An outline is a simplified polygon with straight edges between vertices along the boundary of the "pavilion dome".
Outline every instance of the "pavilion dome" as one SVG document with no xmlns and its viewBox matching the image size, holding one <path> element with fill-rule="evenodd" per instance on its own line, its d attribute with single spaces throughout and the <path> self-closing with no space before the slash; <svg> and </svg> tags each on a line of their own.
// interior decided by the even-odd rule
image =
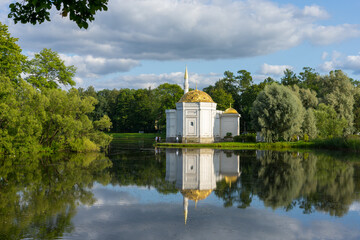
<svg viewBox="0 0 360 240">
<path fill-rule="evenodd" d="M 226 109 L 223 113 L 224 114 L 238 114 L 238 113 L 235 109 L 230 107 L 231 108 Z"/>
<path fill-rule="evenodd" d="M 196 89 L 188 92 L 182 96 L 180 100 L 177 102 L 207 102 L 214 103 L 214 102 L 210 96 L 206 93 L 202 91 Z"/>
<path fill-rule="evenodd" d="M 188 198 L 190 200 L 196 201 L 205 199 L 206 198 L 210 195 L 212 191 L 211 189 L 207 190 L 203 190 L 189 189 L 185 189 L 187 190 L 182 190 L 181 192 L 183 196 Z"/>
</svg>

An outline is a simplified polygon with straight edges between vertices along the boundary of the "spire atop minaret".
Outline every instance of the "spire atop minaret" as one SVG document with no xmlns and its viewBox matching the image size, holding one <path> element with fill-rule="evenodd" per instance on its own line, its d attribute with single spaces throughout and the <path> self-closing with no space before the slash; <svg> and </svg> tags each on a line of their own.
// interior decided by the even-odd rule
<svg viewBox="0 0 360 240">
<path fill-rule="evenodd" d="M 187 66 L 186 66 L 184 78 L 184 94 L 185 94 L 187 93 L 189 89 L 188 76 Z"/>
<path fill-rule="evenodd" d="M 183 200 L 184 214 L 185 226 L 187 222 L 188 208 L 188 199 L 189 198 L 185 197 L 184 196 Z"/>
</svg>

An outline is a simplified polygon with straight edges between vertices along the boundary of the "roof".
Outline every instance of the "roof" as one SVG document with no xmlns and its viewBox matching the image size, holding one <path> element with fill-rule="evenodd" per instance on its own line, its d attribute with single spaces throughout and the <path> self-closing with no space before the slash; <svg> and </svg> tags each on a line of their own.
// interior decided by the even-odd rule
<svg viewBox="0 0 360 240">
<path fill-rule="evenodd" d="M 209 102 L 214 103 L 214 102 L 210 96 L 206 93 L 202 91 L 196 89 L 188 92 L 182 96 L 180 100 L 177 102 Z"/>
</svg>

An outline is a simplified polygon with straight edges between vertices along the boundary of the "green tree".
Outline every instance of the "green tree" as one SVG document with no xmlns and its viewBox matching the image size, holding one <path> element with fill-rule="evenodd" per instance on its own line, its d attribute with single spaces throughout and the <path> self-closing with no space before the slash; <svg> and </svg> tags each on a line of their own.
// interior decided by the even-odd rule
<svg viewBox="0 0 360 240">
<path fill-rule="evenodd" d="M 318 104 L 318 99 L 316 96 L 316 92 L 312 90 L 308 89 L 300 88 L 296 85 L 292 85 L 291 88 L 296 95 L 301 101 L 303 105 L 306 109 L 311 108 L 315 108 Z"/>
<path fill-rule="evenodd" d="M 8 78 L 13 81 L 19 78 L 23 70 L 23 66 L 26 60 L 25 56 L 21 54 L 21 48 L 17 44 L 18 39 L 12 37 L 8 31 L 8 27 L 0 22 L 0 74 Z"/>
<path fill-rule="evenodd" d="M 354 127 L 356 131 L 356 132 L 360 132 L 360 86 L 356 87 L 356 94 L 354 96 L 354 103 L 355 101 L 354 108 Z"/>
<path fill-rule="evenodd" d="M 308 135 L 310 139 L 315 139 L 317 136 L 316 120 L 314 112 L 315 111 L 311 108 L 305 110 L 304 119 L 302 126 L 302 131 L 303 135 L 306 134 Z"/>
<path fill-rule="evenodd" d="M 267 141 L 272 142 L 282 140 L 290 140 L 291 136 L 300 132 L 300 127 L 302 126 L 304 109 L 301 102 L 291 90 L 284 86 L 273 83 L 273 84 L 265 86 L 264 90 L 258 95 L 253 105 L 251 115 L 253 123 L 256 129 L 261 131 L 264 135 Z"/>
<path fill-rule="evenodd" d="M 213 87 L 211 88 L 207 88 L 206 91 L 212 98 L 217 104 L 217 109 L 220 110 L 225 110 L 231 106 L 234 102 L 232 95 L 224 90 L 223 88 L 217 88 Z"/>
<path fill-rule="evenodd" d="M 344 130 L 347 126 L 347 120 L 343 118 L 339 118 L 336 112 L 332 106 L 326 105 L 322 103 L 321 103 L 315 111 L 316 122 L 316 126 L 318 131 L 318 135 L 320 138 L 324 138 L 339 137 L 343 136 Z"/>
<path fill-rule="evenodd" d="M 295 73 L 291 70 L 290 69 L 286 69 L 284 72 L 284 76 L 281 79 L 281 84 L 286 85 L 295 85 L 300 83 L 299 79 L 298 78 Z"/>
<path fill-rule="evenodd" d="M 74 86 L 75 84 L 73 78 L 75 74 L 76 68 L 73 66 L 66 66 L 64 62 L 60 57 L 58 53 L 51 50 L 45 48 L 37 54 L 35 54 L 34 58 L 27 63 L 27 73 L 30 75 L 26 77 L 26 80 L 34 86 L 38 88 L 59 88 L 59 85 L 67 85 Z"/>
<path fill-rule="evenodd" d="M 354 125 L 354 115 L 353 111 L 354 103 L 355 87 L 351 82 L 348 76 L 340 70 L 330 71 L 329 75 L 321 76 L 322 86 L 321 91 L 320 95 L 321 95 L 325 104 L 332 106 L 336 113 L 338 119 L 345 119 L 347 122 L 347 126 L 344 130 L 344 135 L 352 134 L 354 130 L 353 123 Z"/>
<path fill-rule="evenodd" d="M 17 2 L 9 4 L 10 12 L 8 17 L 13 19 L 15 23 L 19 22 L 24 23 L 30 23 L 34 24 L 39 23 L 43 23 L 46 19 L 46 21 L 50 21 L 50 11 L 54 6 L 59 12 L 60 10 L 62 16 L 65 17 L 69 15 L 70 20 L 75 21 L 80 28 L 88 28 L 88 21 L 90 22 L 94 20 L 94 16 L 97 11 L 107 10 L 108 0 L 96 0 L 98 1 L 84 0 L 80 1 L 74 0 L 46 0 L 38 1 L 26 0 Z"/>
<path fill-rule="evenodd" d="M 239 70 L 238 73 L 240 75 L 236 76 L 236 78 L 238 80 L 239 88 L 243 91 L 249 87 L 253 84 L 253 80 L 250 72 L 249 72 L 245 70 Z"/>
<path fill-rule="evenodd" d="M 164 83 L 164 84 L 159 85 L 156 89 L 152 90 L 155 97 L 152 101 L 156 117 L 156 127 L 159 131 L 166 128 L 166 119 L 165 110 L 168 109 L 175 109 L 176 105 L 176 103 L 182 96 L 184 92 L 182 88 L 179 85 L 175 84 Z"/>
<path fill-rule="evenodd" d="M 302 72 L 299 73 L 299 79 L 301 83 L 300 84 L 301 87 L 310 89 L 318 93 L 320 89 L 320 78 L 319 73 L 315 72 L 315 69 L 308 67 L 304 67 Z"/>
</svg>

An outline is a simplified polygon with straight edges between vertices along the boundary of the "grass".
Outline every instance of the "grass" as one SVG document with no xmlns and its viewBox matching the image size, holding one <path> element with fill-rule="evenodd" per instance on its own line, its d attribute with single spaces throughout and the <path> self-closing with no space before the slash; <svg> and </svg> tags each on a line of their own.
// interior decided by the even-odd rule
<svg viewBox="0 0 360 240">
<path fill-rule="evenodd" d="M 301 141 L 295 142 L 286 142 L 264 143 L 252 143 L 230 142 L 224 142 L 204 144 L 196 143 L 157 143 L 156 146 L 161 147 L 175 147 L 180 148 L 184 147 L 191 148 L 212 148 L 231 149 L 235 150 L 242 149 L 260 149 L 277 150 L 300 149 L 322 149 L 339 150 L 356 152 L 360 152 L 360 138 L 335 138 L 333 139 L 316 140 L 308 142 Z"/>
<path fill-rule="evenodd" d="M 197 143 L 157 143 L 156 146 L 163 147 L 176 147 L 180 148 L 184 147 L 193 148 L 210 148 L 233 149 L 235 150 L 240 149 L 282 149 L 284 150 L 294 148 L 311 148 L 313 147 L 313 143 L 309 142 L 304 142 L 300 141 L 298 142 L 288 142 L 266 143 L 253 143 L 231 142 L 223 142 L 203 144 Z"/>
<path fill-rule="evenodd" d="M 307 142 L 302 141 L 292 142 L 261 143 L 256 143 L 248 142 L 244 143 L 240 142 L 222 142 L 205 144 L 195 143 L 158 143 L 155 145 L 159 147 L 180 148 L 204 148 L 231 149 L 235 150 L 244 149 L 262 149 L 277 150 L 300 149 L 323 149 L 338 150 L 356 152 L 360 152 L 360 137 L 355 135 L 342 138 L 338 138 L 315 140 Z M 111 133 L 109 134 L 114 137 L 113 141 L 128 139 L 129 140 L 143 139 L 154 140 L 156 136 L 160 136 L 164 142 L 166 138 L 165 134 L 151 133 Z"/>
<path fill-rule="evenodd" d="M 114 138 L 145 138 L 149 139 L 150 138 L 155 139 L 156 136 L 160 136 L 163 140 L 164 139 L 166 138 L 165 134 L 153 133 L 108 133 Z"/>
</svg>

